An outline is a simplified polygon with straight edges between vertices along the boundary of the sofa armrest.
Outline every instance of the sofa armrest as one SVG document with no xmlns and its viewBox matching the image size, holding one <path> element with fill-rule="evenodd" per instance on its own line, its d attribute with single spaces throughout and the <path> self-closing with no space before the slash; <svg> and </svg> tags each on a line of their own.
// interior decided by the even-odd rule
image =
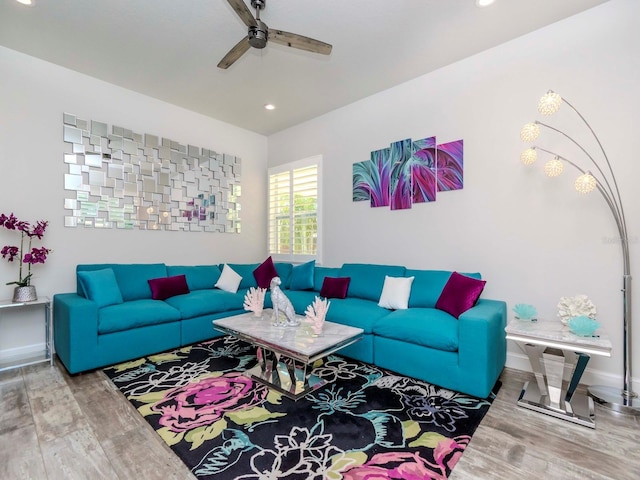
<svg viewBox="0 0 640 480">
<path fill-rule="evenodd" d="M 506 338 L 505 334 L 506 318 L 506 305 L 504 301 L 481 299 L 474 307 L 459 316 L 459 350 L 460 366 L 478 371 L 480 375 L 487 375 L 488 380 L 498 377 L 506 362 Z"/>
<path fill-rule="evenodd" d="M 56 353 L 67 369 L 72 374 L 83 370 L 77 363 L 79 359 L 90 356 L 97 346 L 98 342 L 98 307 L 96 303 L 74 293 L 54 294 L 53 303 L 54 341 Z"/>
</svg>

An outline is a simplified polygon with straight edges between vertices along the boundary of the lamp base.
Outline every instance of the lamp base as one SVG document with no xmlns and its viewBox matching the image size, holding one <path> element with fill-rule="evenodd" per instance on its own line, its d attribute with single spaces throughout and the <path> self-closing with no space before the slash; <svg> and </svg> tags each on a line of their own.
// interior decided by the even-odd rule
<svg viewBox="0 0 640 480">
<path fill-rule="evenodd" d="M 636 394 L 632 392 L 623 395 L 623 391 L 617 388 L 598 385 L 588 387 L 588 392 L 595 402 L 604 407 L 619 413 L 636 416 L 640 415 L 640 397 Z"/>
</svg>

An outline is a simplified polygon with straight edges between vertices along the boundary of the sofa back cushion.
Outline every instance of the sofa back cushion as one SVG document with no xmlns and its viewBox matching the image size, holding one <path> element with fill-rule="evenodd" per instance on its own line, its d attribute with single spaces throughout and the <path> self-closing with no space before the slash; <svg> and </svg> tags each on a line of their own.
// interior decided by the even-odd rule
<svg viewBox="0 0 640 480">
<path fill-rule="evenodd" d="M 273 262 L 279 277 L 281 278 L 283 288 L 288 288 L 290 284 L 292 275 L 293 268 L 293 264 L 284 262 Z"/>
<path fill-rule="evenodd" d="M 251 287 L 257 287 L 258 285 L 253 272 L 260 265 L 259 263 L 247 264 L 233 264 L 229 263 L 228 265 L 231 269 L 242 277 L 242 279 L 238 289 L 247 289 Z M 220 267 L 222 269 L 224 265 L 223 263 Z"/>
<path fill-rule="evenodd" d="M 400 277 L 404 276 L 406 270 L 404 266 L 396 266 L 369 264 L 364 264 L 346 263 L 341 267 L 339 276 L 344 277 L 350 277 L 351 281 L 349 287 L 348 296 L 371 300 L 377 303 L 380 298 L 386 276 L 395 277 Z"/>
<path fill-rule="evenodd" d="M 407 277 L 411 276 L 415 277 L 413 282 L 409 299 L 409 308 L 435 308 L 437 302 L 444 288 L 452 273 L 451 271 L 431 270 L 411 270 L 407 269 L 405 273 Z M 480 273 L 466 273 L 465 275 L 478 279 L 482 279 Z"/>
<path fill-rule="evenodd" d="M 486 285 L 486 281 L 460 274 L 457 272 L 453 272 L 443 290 L 436 304 L 436 309 L 444 311 L 457 318 L 463 313 L 473 307 L 476 303 Z"/>
<path fill-rule="evenodd" d="M 315 260 L 298 265 L 292 267 L 291 278 L 289 286 L 290 290 L 311 290 L 314 288 L 315 266 Z"/>
<path fill-rule="evenodd" d="M 326 277 L 337 277 L 341 276 L 341 269 L 338 267 L 322 267 L 316 265 L 314 271 L 314 291 L 320 292 Z"/>
<path fill-rule="evenodd" d="M 152 293 L 152 299 L 157 300 L 165 300 L 174 296 L 182 295 L 190 293 L 185 274 L 166 277 L 161 277 L 154 279 L 148 280 Z"/>
<path fill-rule="evenodd" d="M 156 264 L 94 264 L 78 265 L 75 271 L 90 271 L 111 268 L 115 275 L 123 300 L 126 301 L 152 298 L 151 289 L 147 280 L 167 276 L 167 269 L 164 263 Z M 78 285 L 78 293 L 81 294 L 80 285 Z"/>
<path fill-rule="evenodd" d="M 97 304 L 99 308 L 111 305 L 123 303 L 123 299 L 114 273 L 111 268 L 88 271 L 77 271 L 78 284 L 81 289 L 83 294 L 87 299 L 91 300 Z"/>
<path fill-rule="evenodd" d="M 201 265 L 197 266 L 167 266 L 167 272 L 168 276 L 186 275 L 186 278 L 188 287 L 190 291 L 208 289 L 212 289 L 220 277 L 221 273 L 220 268 L 216 265 Z"/>
</svg>

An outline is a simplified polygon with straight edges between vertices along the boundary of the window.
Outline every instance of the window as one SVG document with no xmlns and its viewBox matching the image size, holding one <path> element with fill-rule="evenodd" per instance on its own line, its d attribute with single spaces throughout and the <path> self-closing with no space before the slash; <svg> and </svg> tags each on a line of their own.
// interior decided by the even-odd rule
<svg viewBox="0 0 640 480">
<path fill-rule="evenodd" d="M 283 261 L 307 261 L 313 259 L 319 260 L 320 242 L 320 178 L 321 156 L 316 156 L 303 160 L 269 169 L 269 252 L 274 258 Z"/>
</svg>

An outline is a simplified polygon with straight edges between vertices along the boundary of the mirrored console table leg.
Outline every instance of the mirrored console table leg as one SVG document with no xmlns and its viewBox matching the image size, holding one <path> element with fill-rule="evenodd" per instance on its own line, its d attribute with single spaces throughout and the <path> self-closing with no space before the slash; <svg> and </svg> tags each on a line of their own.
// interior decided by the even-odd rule
<svg viewBox="0 0 640 480">
<path fill-rule="evenodd" d="M 559 350 L 539 345 L 525 343 L 521 344 L 528 357 L 537 382 L 525 382 L 518 401 L 519 406 L 595 429 L 595 412 L 593 399 L 586 395 L 575 392 L 583 373 L 590 358 L 588 354 L 574 352 L 570 350 Z M 571 377 L 567 390 L 563 390 L 563 375 L 566 364 L 571 370 Z"/>
</svg>

